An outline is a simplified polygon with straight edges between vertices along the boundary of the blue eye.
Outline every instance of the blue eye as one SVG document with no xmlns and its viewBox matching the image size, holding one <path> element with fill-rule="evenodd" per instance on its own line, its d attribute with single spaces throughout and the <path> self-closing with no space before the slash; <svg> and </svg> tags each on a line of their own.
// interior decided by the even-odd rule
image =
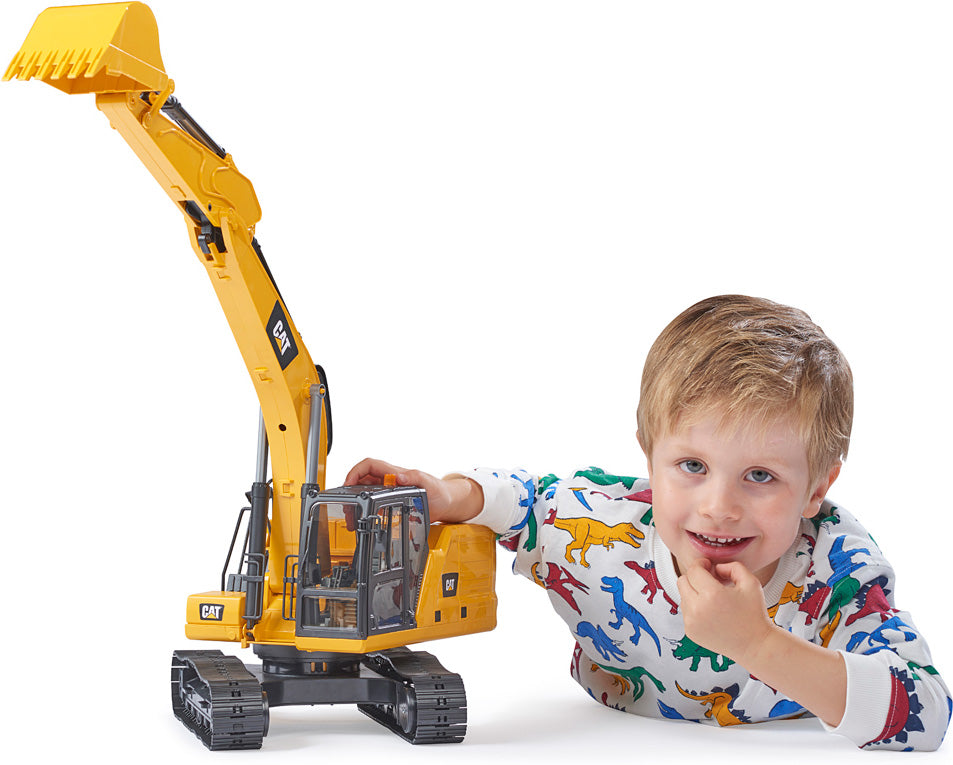
<svg viewBox="0 0 953 765">
<path fill-rule="evenodd" d="M 768 483 L 774 480 L 774 478 L 768 471 L 760 469 L 753 469 L 747 475 L 748 479 L 754 483 L 763 484 Z"/>
<path fill-rule="evenodd" d="M 707 471 L 704 465 L 700 460 L 689 459 L 681 462 L 679 464 L 680 469 L 687 473 L 695 475 L 699 474 L 703 474 Z"/>
</svg>

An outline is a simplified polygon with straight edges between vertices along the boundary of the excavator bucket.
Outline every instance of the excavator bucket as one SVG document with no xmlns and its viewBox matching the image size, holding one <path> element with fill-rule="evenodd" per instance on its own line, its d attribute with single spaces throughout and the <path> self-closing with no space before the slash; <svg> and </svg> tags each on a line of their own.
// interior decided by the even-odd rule
<svg viewBox="0 0 953 765">
<path fill-rule="evenodd" d="M 38 16 L 25 41 L 3 76 L 3 80 L 37 78 L 69 94 L 125 92 L 162 91 L 169 81 L 160 56 L 157 24 L 153 12 L 139 1 L 107 4 L 48 8 Z"/>
</svg>

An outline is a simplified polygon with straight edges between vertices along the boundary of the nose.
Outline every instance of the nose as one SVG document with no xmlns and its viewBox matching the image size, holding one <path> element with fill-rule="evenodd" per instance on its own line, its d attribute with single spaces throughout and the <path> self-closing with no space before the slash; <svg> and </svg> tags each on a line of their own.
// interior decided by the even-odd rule
<svg viewBox="0 0 953 765">
<path fill-rule="evenodd" d="M 740 499 L 734 488 L 724 481 L 713 480 L 706 482 L 703 493 L 699 499 L 698 511 L 700 516 L 715 523 L 725 523 L 740 520 L 742 509 Z"/>
</svg>

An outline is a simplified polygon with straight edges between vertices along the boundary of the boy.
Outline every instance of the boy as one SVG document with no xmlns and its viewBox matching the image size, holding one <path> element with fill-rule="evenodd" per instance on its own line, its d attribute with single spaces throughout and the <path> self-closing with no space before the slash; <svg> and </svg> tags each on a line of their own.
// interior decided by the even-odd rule
<svg viewBox="0 0 953 765">
<path fill-rule="evenodd" d="M 577 639 L 571 673 L 601 703 L 638 714 L 729 725 L 814 714 L 830 729 L 867 748 L 935 749 L 943 739 L 953 702 L 909 616 L 893 607 L 893 572 L 870 537 L 852 516 L 825 500 L 848 449 L 853 407 L 852 372 L 837 348 L 803 311 L 743 296 L 719 296 L 698 303 L 681 314 L 660 334 L 646 359 L 638 411 L 638 438 L 648 460 L 648 480 L 611 476 L 591 467 L 566 481 L 514 471 L 480 471 L 441 479 L 368 459 L 351 469 L 347 483 L 378 483 L 386 472 L 397 473 L 399 483 L 426 487 L 433 520 L 480 522 L 501 534 L 501 544 L 517 552 L 515 570 L 542 585 Z"/>
</svg>

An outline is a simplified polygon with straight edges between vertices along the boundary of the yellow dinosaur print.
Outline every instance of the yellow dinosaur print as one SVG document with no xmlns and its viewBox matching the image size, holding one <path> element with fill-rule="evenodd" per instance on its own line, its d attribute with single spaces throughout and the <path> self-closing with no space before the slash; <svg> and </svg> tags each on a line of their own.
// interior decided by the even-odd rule
<svg viewBox="0 0 953 765">
<path fill-rule="evenodd" d="M 785 584 L 779 600 L 776 604 L 768 609 L 767 614 L 773 619 L 781 605 L 788 603 L 799 603 L 801 595 L 803 592 L 803 586 L 796 586 L 790 581 Z"/>
<path fill-rule="evenodd" d="M 729 706 L 733 700 L 733 696 L 723 691 L 716 691 L 711 693 L 698 695 L 685 691 L 676 681 L 676 686 L 679 692 L 687 698 L 695 700 L 704 705 L 711 705 L 705 712 L 705 716 L 710 719 L 715 719 L 718 724 L 723 727 L 746 723 L 734 715 Z"/>
<path fill-rule="evenodd" d="M 827 648 L 833 635 L 839 624 L 841 619 L 842 613 L 838 610 L 831 621 L 820 630 L 819 635 L 823 647 Z"/>
<path fill-rule="evenodd" d="M 558 518 L 554 520 L 554 527 L 567 531 L 572 534 L 573 540 L 567 545 L 565 557 L 568 562 L 575 563 L 572 555 L 575 550 L 580 550 L 580 564 L 588 569 L 589 564 L 586 560 L 586 552 L 592 544 L 601 544 L 607 549 L 611 549 L 615 542 L 622 542 L 637 548 L 641 546 L 638 540 L 644 539 L 644 534 L 629 523 L 619 523 L 611 527 L 595 519 L 583 517 L 565 518 Z"/>
</svg>

